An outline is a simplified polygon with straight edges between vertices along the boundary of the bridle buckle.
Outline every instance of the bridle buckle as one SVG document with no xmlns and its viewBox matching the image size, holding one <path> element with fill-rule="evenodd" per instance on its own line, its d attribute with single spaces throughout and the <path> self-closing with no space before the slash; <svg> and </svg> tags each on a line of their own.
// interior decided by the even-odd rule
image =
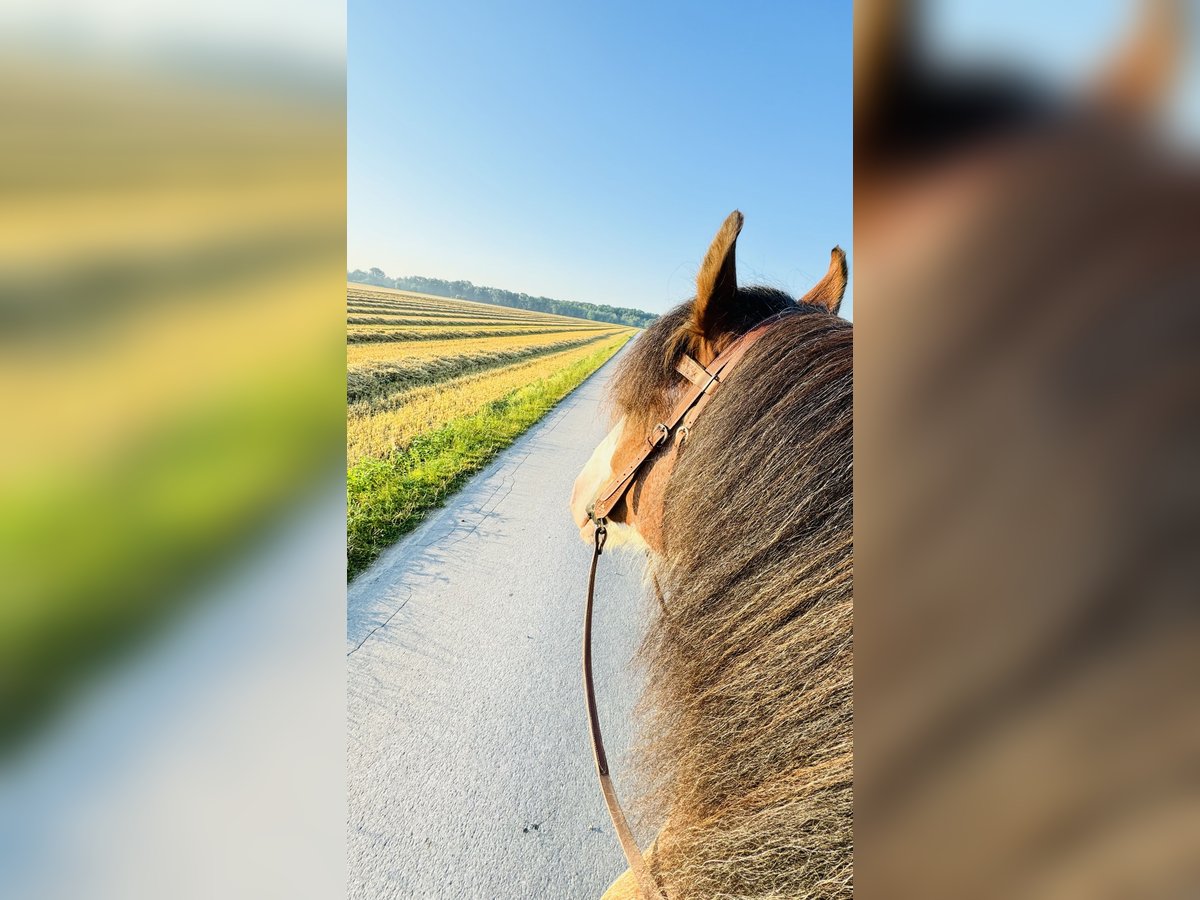
<svg viewBox="0 0 1200 900">
<path fill-rule="evenodd" d="M 656 448 L 664 445 L 670 437 L 670 428 L 665 424 L 660 422 L 655 425 L 650 433 L 647 437 L 647 441 L 651 446 Z"/>
</svg>

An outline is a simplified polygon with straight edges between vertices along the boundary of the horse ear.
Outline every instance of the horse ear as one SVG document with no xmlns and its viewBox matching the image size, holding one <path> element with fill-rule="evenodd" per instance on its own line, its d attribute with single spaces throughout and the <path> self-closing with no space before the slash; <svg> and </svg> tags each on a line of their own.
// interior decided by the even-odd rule
<svg viewBox="0 0 1200 900">
<path fill-rule="evenodd" d="M 839 245 L 832 249 L 829 269 L 824 277 L 800 299 L 800 303 L 822 307 L 836 314 L 846 289 L 848 278 L 848 268 L 845 253 Z"/>
<path fill-rule="evenodd" d="M 710 246 L 698 273 L 696 297 L 693 307 L 693 330 L 697 335 L 712 337 L 719 333 L 721 319 L 727 315 L 737 296 L 735 253 L 736 241 L 743 224 L 743 215 L 736 209 L 727 217 Z"/>
<path fill-rule="evenodd" d="M 1125 45 L 1114 54 L 1104 71 L 1096 78 L 1092 93 L 1102 106 L 1136 116 L 1147 116 L 1160 110 L 1177 80 L 1184 61 L 1188 18 L 1182 0 L 1143 0 L 1139 19 Z"/>
</svg>

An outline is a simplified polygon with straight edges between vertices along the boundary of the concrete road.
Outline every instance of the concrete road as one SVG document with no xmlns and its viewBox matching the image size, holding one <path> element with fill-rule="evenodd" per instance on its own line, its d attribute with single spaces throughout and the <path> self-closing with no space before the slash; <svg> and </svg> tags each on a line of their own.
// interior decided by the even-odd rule
<svg viewBox="0 0 1200 900">
<path fill-rule="evenodd" d="M 596 899 L 625 866 L 596 782 L 588 738 L 580 672 L 581 619 L 590 549 L 579 538 L 566 509 L 573 479 L 606 431 L 599 406 L 611 361 L 525 435 L 419 529 L 388 551 L 350 586 L 348 609 L 348 697 L 349 895 L 354 898 L 544 898 L 548 900 Z M 609 753 L 623 797 L 631 792 L 628 762 L 632 710 L 640 686 L 630 663 L 649 611 L 640 582 L 643 559 L 637 551 L 617 550 L 602 557 L 595 626 L 597 690 Z"/>
</svg>

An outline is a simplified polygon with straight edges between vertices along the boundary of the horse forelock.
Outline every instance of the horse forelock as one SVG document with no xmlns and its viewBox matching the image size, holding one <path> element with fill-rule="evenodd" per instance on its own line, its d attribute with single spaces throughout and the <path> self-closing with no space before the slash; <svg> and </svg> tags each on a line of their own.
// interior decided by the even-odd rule
<svg viewBox="0 0 1200 900">
<path fill-rule="evenodd" d="M 623 415 L 640 432 L 667 416 L 683 382 L 674 368 L 685 354 L 708 362 L 722 346 L 714 345 L 697 329 L 692 312 L 693 300 L 688 300 L 661 316 L 633 343 L 619 366 L 608 398 L 614 415 Z M 747 331 L 770 316 L 801 307 L 785 292 L 762 286 L 752 286 L 738 289 L 735 315 L 731 315 L 724 337 L 730 340 Z"/>
</svg>

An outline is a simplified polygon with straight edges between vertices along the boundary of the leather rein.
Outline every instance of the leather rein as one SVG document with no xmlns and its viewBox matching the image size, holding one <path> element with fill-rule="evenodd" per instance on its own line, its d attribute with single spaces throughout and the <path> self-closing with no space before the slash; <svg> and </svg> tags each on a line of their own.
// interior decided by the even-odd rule
<svg viewBox="0 0 1200 900">
<path fill-rule="evenodd" d="M 595 527 L 594 549 L 589 574 L 583 633 L 583 677 L 594 760 L 606 806 L 630 869 L 638 885 L 642 900 L 665 900 L 665 896 L 650 872 L 615 792 L 604 747 L 596 703 L 592 665 L 592 618 L 597 564 L 607 537 L 607 517 L 634 484 L 642 467 L 654 452 L 665 445 L 674 433 L 685 439 L 696 418 L 728 375 L 754 343 L 768 331 L 782 316 L 775 315 L 740 336 L 706 368 L 687 354 L 682 357 L 676 368 L 691 384 L 677 403 L 667 421 L 656 424 L 650 431 L 633 460 L 603 486 L 587 512 Z"/>
</svg>

